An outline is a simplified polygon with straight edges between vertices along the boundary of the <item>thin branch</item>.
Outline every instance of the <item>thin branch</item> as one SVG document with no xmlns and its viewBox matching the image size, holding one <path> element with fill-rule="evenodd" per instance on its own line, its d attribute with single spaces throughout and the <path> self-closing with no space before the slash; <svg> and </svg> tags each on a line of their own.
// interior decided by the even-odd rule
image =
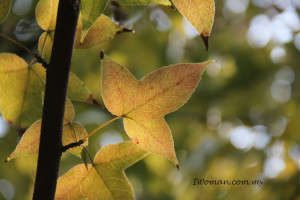
<svg viewBox="0 0 300 200">
<path fill-rule="evenodd" d="M 71 148 L 77 147 L 82 145 L 85 141 L 86 140 L 80 140 L 77 142 L 71 143 L 62 147 L 61 151 L 64 152 Z"/>
<path fill-rule="evenodd" d="M 0 32 L 0 37 L 2 37 L 6 39 L 20 47 L 29 53 L 35 58 L 36 58 L 37 61 L 42 64 L 45 69 L 49 68 L 48 67 L 48 63 L 38 54 L 34 52 L 22 44 L 11 38 L 1 33 Z"/>
</svg>

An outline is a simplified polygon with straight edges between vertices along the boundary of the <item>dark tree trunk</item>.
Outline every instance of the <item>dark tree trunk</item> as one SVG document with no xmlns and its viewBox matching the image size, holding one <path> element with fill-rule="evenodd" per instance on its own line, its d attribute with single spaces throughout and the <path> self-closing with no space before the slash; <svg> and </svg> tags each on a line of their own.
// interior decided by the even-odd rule
<svg viewBox="0 0 300 200">
<path fill-rule="evenodd" d="M 66 95 L 72 56 L 77 23 L 80 7 L 80 0 L 60 0 L 58 10 L 57 20 L 53 46 L 52 53 L 49 65 L 47 69 L 46 78 L 46 85 L 42 121 L 41 134 L 39 152 L 35 184 L 33 198 L 35 200 L 53 200 L 55 196 L 56 185 L 58 176 L 59 167 L 62 151 L 62 133 Z"/>
</svg>

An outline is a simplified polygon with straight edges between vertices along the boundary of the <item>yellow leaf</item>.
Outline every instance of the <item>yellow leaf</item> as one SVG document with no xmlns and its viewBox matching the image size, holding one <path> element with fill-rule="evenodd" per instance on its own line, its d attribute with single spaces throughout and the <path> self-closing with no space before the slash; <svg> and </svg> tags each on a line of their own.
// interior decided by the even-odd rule
<svg viewBox="0 0 300 200">
<path fill-rule="evenodd" d="M 41 118 L 42 108 L 42 93 L 44 89 L 44 81 L 40 78 L 45 75 L 45 71 L 43 67 L 39 64 L 37 64 L 30 66 L 21 58 L 14 54 L 8 53 L 2 53 L 0 56 L 0 108 L 2 115 L 7 121 L 15 126 L 22 128 L 26 128 L 39 118 Z"/>
<path fill-rule="evenodd" d="M 171 6 L 172 5 L 170 1 L 168 0 L 116 0 L 119 2 L 124 4 L 133 5 L 144 5 L 155 4 L 159 4 L 167 6 Z"/>
<path fill-rule="evenodd" d="M 123 32 L 125 29 L 121 26 L 117 24 L 110 18 L 104 15 L 101 15 L 95 22 L 91 28 L 88 31 L 83 42 L 81 44 L 80 39 L 80 38 L 82 31 L 82 25 L 80 19 L 79 19 L 76 33 L 75 40 L 74 48 L 77 49 L 87 49 L 104 43 L 112 39 L 119 33 Z M 49 32 L 45 32 L 40 36 L 38 45 L 38 49 L 43 59 L 48 62 L 50 61 L 51 54 L 53 42 L 54 40 L 54 31 L 47 31 Z M 81 19 L 81 14 L 80 17 Z"/>
<path fill-rule="evenodd" d="M 122 142 L 124 143 L 115 144 L 106 146 L 99 151 L 95 157 L 94 161 L 94 165 L 89 164 L 87 170 L 84 164 L 78 165 L 74 167 L 64 175 L 58 179 L 56 194 L 55 200 L 66 200 L 64 199 L 80 200 L 84 198 L 91 200 L 114 200 L 125 199 L 134 200 L 132 188 L 124 172 L 125 169 L 137 162 L 146 156 L 148 153 L 140 148 L 132 142 Z"/>
<path fill-rule="evenodd" d="M 30 155 L 37 154 L 39 150 L 40 134 L 42 122 L 41 120 L 38 120 L 29 127 L 22 137 L 19 143 L 13 153 L 8 157 L 6 161 L 9 161 L 14 158 L 22 156 L 26 156 Z M 71 101 L 67 99 L 65 109 L 64 121 L 62 139 L 62 144 L 65 145 L 76 142 L 85 137 L 87 133 L 84 127 L 77 123 L 72 123 L 71 121 L 74 117 L 75 112 Z M 67 150 L 72 153 L 80 158 L 82 147 L 77 147 Z M 88 143 L 87 141 L 84 143 L 85 147 Z"/>
<path fill-rule="evenodd" d="M 45 32 L 40 36 L 38 44 L 38 50 L 41 56 L 45 61 L 49 63 L 51 56 L 52 49 L 54 38 L 54 31 L 48 31 L 50 32 Z"/>
<path fill-rule="evenodd" d="M 41 118 L 42 110 L 42 94 L 45 87 L 46 73 L 42 65 L 38 63 L 30 66 L 21 58 L 14 54 L 8 53 L 2 53 L 0 56 L 0 110 L 6 121 L 20 128 L 26 128 L 32 124 L 32 123 Z M 70 73 L 68 89 L 68 95 L 72 100 L 89 103 L 93 102 L 93 96 L 90 91 L 82 81 L 74 74 Z"/>
<path fill-rule="evenodd" d="M 124 28 L 119 25 L 118 25 L 110 18 L 104 15 L 101 15 L 101 16 L 97 18 L 92 27 L 87 32 L 83 42 L 81 44 L 80 41 L 80 36 L 82 32 L 82 27 L 80 26 L 78 27 L 75 40 L 75 48 L 78 49 L 83 49 L 90 48 L 103 43 L 114 38 L 117 33 L 121 32 Z"/>
<path fill-rule="evenodd" d="M 71 102 L 67 97 L 66 100 L 65 107 L 64 120 L 64 124 L 68 123 L 72 121 L 75 115 L 75 111 L 73 106 Z"/>
<path fill-rule="evenodd" d="M 180 64 L 164 67 L 146 76 L 139 81 L 135 79 L 129 71 L 119 64 L 107 57 L 102 60 L 102 94 L 105 106 L 112 114 L 124 117 L 124 127 L 129 137 L 142 148 L 150 152 L 154 153 L 171 160 L 175 165 L 179 165 L 175 154 L 173 141 L 171 132 L 163 116 L 170 112 L 174 111 L 186 103 L 195 89 L 206 66 L 213 61 L 209 61 L 204 63 L 188 64 Z"/>
<path fill-rule="evenodd" d="M 1 23 L 5 20 L 9 13 L 11 6 L 12 0 L 0 0 L 0 23 Z"/>
<path fill-rule="evenodd" d="M 40 0 L 36 7 L 36 19 L 39 25 L 43 30 L 48 31 L 54 31 L 56 26 L 57 11 L 58 7 L 59 0 Z"/>
<path fill-rule="evenodd" d="M 80 38 L 80 42 L 84 42 L 83 41 L 88 31 L 92 26 L 97 19 L 103 12 L 108 2 L 108 0 L 82 0 L 81 3 L 81 10 L 82 22 L 83 30 Z"/>
<path fill-rule="evenodd" d="M 173 2 L 179 11 L 196 29 L 202 37 L 204 41 L 207 48 L 208 48 L 208 39 L 210 35 L 212 28 L 214 20 L 215 12 L 215 1 L 213 0 L 173 0 Z"/>
</svg>

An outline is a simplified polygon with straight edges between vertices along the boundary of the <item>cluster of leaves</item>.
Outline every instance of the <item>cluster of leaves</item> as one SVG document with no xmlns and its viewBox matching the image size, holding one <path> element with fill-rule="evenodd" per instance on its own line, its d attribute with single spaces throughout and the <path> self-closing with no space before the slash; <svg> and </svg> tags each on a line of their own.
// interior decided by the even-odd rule
<svg viewBox="0 0 300 200">
<path fill-rule="evenodd" d="M 187 102 L 196 87 L 206 66 L 212 62 L 189 64 L 177 64 L 161 68 L 138 81 L 126 68 L 107 57 L 103 56 L 101 63 L 102 67 L 101 78 L 103 100 L 106 108 L 113 114 L 124 120 L 124 129 L 132 141 L 107 146 L 100 150 L 91 165 L 78 165 L 58 179 L 56 199 L 117 199 L 124 198 L 133 199 L 133 192 L 124 173 L 125 169 L 150 153 L 154 153 L 170 160 L 178 167 L 171 131 L 164 119 L 164 115 L 174 111 Z M 16 157 L 34 154 L 38 153 L 40 133 L 43 94 L 45 86 L 46 72 L 41 63 L 29 64 L 15 54 L 3 53 L 0 57 L 0 109 L 3 117 L 16 128 L 27 129 L 15 150 L 7 159 L 8 161 Z M 115 23 L 112 19 L 102 14 L 108 3 L 108 0 L 99 0 L 93 1 L 83 0 L 75 40 L 75 48 L 84 49 L 93 47 L 111 39 L 118 33 L 129 30 Z M 132 5 L 140 5 L 159 4 L 167 6 L 174 6 L 196 27 L 208 47 L 208 38 L 210 34 L 214 18 L 214 0 L 196 0 L 187 1 L 177 0 L 171 2 L 167 0 L 136 0 L 132 1 L 126 0 L 120 0 L 120 3 Z M 68 92 L 69 100 L 67 99 L 63 132 L 63 146 L 84 139 L 84 147 L 88 144 L 87 140 L 88 135 L 84 127 L 72 121 L 75 113 L 71 100 L 87 103 L 92 103 L 96 101 L 87 87 L 76 75 L 71 73 L 69 81 Z M 50 59 L 55 30 L 58 0 L 40 0 L 36 8 L 36 19 L 41 28 L 45 31 L 40 37 L 38 45 L 39 54 L 47 63 Z M 4 1 L 4 6 L 0 6 L 0 21 L 7 16 L 8 12 L 2 12 L 5 6 L 10 7 L 10 1 Z M 80 157 L 83 147 L 75 147 L 68 150 L 72 153 Z"/>
</svg>

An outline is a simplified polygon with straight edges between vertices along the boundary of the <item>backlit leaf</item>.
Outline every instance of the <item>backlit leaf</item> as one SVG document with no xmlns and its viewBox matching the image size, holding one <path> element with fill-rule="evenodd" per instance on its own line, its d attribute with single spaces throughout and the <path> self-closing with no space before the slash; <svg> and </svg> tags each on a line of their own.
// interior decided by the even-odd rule
<svg viewBox="0 0 300 200">
<path fill-rule="evenodd" d="M 171 6 L 172 5 L 170 1 L 168 0 L 116 0 L 119 2 L 124 4 L 133 5 L 144 5 L 155 4 L 159 4 L 167 6 Z"/>
<path fill-rule="evenodd" d="M 107 41 L 112 39 L 117 33 L 121 32 L 125 29 L 119 25 L 118 25 L 110 18 L 105 15 L 100 15 L 102 16 L 98 17 L 92 27 L 87 32 L 83 42 L 80 43 L 80 36 L 82 32 L 83 31 L 81 26 L 78 27 L 75 40 L 75 48 L 78 49 L 83 49 L 90 48 L 103 43 Z"/>
<path fill-rule="evenodd" d="M 74 101 L 89 103 L 92 103 L 94 98 L 91 92 L 87 87 L 75 74 L 71 72 L 69 78 L 68 88 L 67 93 L 67 97 Z"/>
<path fill-rule="evenodd" d="M 83 42 L 81 44 L 80 39 L 80 38 L 82 31 L 82 25 L 79 20 L 76 33 L 75 40 L 74 48 L 77 49 L 84 49 L 91 48 L 98 45 L 102 44 L 112 39 L 119 33 L 120 33 L 127 29 L 117 24 L 111 19 L 105 15 L 101 15 L 95 22 L 91 28 L 88 31 Z M 49 32 L 45 32 L 40 36 L 38 45 L 38 49 L 43 59 L 48 62 L 50 61 L 51 54 L 54 37 L 54 31 L 47 31 Z"/>
<path fill-rule="evenodd" d="M 72 121 L 75 115 L 75 111 L 73 106 L 71 102 L 67 97 L 66 100 L 65 106 L 64 119 L 64 124 L 68 123 Z"/>
<path fill-rule="evenodd" d="M 81 8 L 82 24 L 83 28 L 80 40 L 82 43 L 84 39 L 89 29 L 90 29 L 97 19 L 103 12 L 108 2 L 108 0 L 82 0 L 81 3 Z"/>
<path fill-rule="evenodd" d="M 101 149 L 94 158 L 94 165 L 89 164 L 87 170 L 84 164 L 78 165 L 74 167 L 64 175 L 58 179 L 56 194 L 55 200 L 63 200 L 67 199 L 78 200 L 84 199 L 99 200 L 118 200 L 123 199 L 134 200 L 132 188 L 124 172 L 125 169 L 137 162 L 146 156 L 148 153 L 140 148 L 132 142 L 123 142 L 123 143 L 108 145 Z"/>
<path fill-rule="evenodd" d="M 45 70 L 40 64 L 36 64 L 32 66 L 30 66 L 21 58 L 14 54 L 8 53 L 2 53 L 0 56 L 0 108 L 2 115 L 5 119 L 8 122 L 19 128 L 26 128 L 38 119 L 41 118 L 42 108 L 42 93 L 44 89 L 44 80 L 40 78 L 45 75 Z"/>
<path fill-rule="evenodd" d="M 6 121 L 20 128 L 28 128 L 32 123 L 41 118 L 42 110 L 42 93 L 44 92 L 46 75 L 45 70 L 40 63 L 30 66 L 21 58 L 15 54 L 7 53 L 2 53 L 0 56 L 0 110 Z M 93 101 L 93 96 L 90 91 L 82 81 L 74 74 L 70 73 L 68 89 L 68 95 L 72 100 L 90 103 Z"/>
<path fill-rule="evenodd" d="M 201 63 L 191 64 L 180 64 L 164 67 L 146 76 L 139 81 L 135 79 L 129 71 L 119 64 L 107 57 L 102 60 L 102 94 L 105 106 L 112 114 L 124 117 L 124 127 L 129 137 L 142 148 L 150 152 L 154 153 L 171 160 L 175 165 L 179 165 L 175 154 L 173 141 L 170 129 L 164 119 L 164 115 L 168 113 L 176 110 L 186 102 L 194 91 L 206 66 L 213 61 Z"/>
<path fill-rule="evenodd" d="M 0 0 L 0 23 L 1 23 L 5 20 L 9 13 L 11 6 L 12 0 Z"/>
<path fill-rule="evenodd" d="M 56 26 L 56 22 L 58 5 L 59 0 L 40 0 L 36 7 L 36 19 L 39 25 L 43 30 L 48 31 L 54 31 Z"/>
<path fill-rule="evenodd" d="M 42 58 L 48 63 L 49 63 L 51 56 L 52 49 L 54 38 L 54 31 L 49 31 L 51 32 L 46 32 L 42 33 L 39 39 L 38 46 L 38 50 Z"/>
<path fill-rule="evenodd" d="M 209 39 L 213 24 L 214 20 L 215 12 L 215 1 L 213 0 L 173 0 L 173 2 L 179 11 L 196 29 L 202 37 L 204 41 L 207 48 L 208 50 L 208 39 Z"/>
<path fill-rule="evenodd" d="M 42 121 L 38 120 L 29 127 L 22 137 L 14 152 L 7 158 L 7 162 L 16 157 L 25 156 L 37 154 L 39 149 L 40 135 Z M 67 99 L 65 108 L 65 112 L 63 129 L 62 142 L 64 146 L 71 143 L 76 142 L 85 137 L 87 133 L 84 127 L 77 123 L 72 123 L 71 121 L 74 117 L 75 112 L 71 101 Z M 75 147 L 77 148 L 72 148 L 68 150 L 71 154 L 72 153 L 80 158 L 82 147 Z M 87 141 L 83 144 L 86 146 L 88 142 Z"/>
</svg>

